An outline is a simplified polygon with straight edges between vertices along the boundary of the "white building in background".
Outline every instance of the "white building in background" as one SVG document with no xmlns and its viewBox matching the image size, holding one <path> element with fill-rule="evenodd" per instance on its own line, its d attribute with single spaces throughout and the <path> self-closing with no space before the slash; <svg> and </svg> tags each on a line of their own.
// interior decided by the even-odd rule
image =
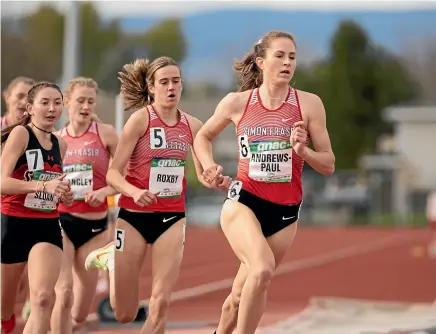
<svg viewBox="0 0 436 334">
<path fill-rule="evenodd" d="M 392 171 L 392 188 L 390 192 L 392 211 L 398 214 L 405 219 L 411 211 L 410 194 L 415 193 L 428 193 L 436 188 L 436 106 L 430 107 L 392 107 L 385 110 L 383 116 L 385 120 L 394 124 L 394 136 L 390 141 L 385 139 L 383 144 L 379 146 L 380 154 L 364 156 L 361 160 L 361 166 L 368 171 L 378 172 L 381 176 L 383 171 Z"/>
<path fill-rule="evenodd" d="M 396 152 L 407 159 L 416 172 L 416 179 L 414 183 L 414 187 L 426 190 L 436 187 L 436 106 L 431 107 L 392 108 L 385 110 L 385 120 L 389 121 L 394 123 L 395 130 Z"/>
</svg>

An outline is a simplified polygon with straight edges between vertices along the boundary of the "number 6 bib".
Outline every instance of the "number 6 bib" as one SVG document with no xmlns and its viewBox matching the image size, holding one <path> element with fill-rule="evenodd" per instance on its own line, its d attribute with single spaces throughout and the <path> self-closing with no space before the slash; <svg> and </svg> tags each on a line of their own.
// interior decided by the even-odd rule
<svg viewBox="0 0 436 334">
<path fill-rule="evenodd" d="M 149 190 L 153 193 L 159 193 L 156 197 L 165 198 L 180 198 L 183 190 L 183 181 L 185 170 L 185 160 L 169 158 L 153 158 L 151 162 L 149 185 Z"/>
<path fill-rule="evenodd" d="M 268 183 L 281 183 L 290 182 L 292 179 L 292 147 L 289 140 L 272 140 L 268 141 L 261 141 L 251 142 L 249 145 L 250 150 L 249 163 L 249 177 L 256 181 Z"/>
</svg>

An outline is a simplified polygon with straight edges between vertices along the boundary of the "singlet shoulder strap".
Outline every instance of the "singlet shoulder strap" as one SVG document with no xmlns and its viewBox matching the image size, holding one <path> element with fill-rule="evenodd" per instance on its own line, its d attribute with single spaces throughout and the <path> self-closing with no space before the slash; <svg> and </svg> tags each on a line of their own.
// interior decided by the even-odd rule
<svg viewBox="0 0 436 334">
<path fill-rule="evenodd" d="M 36 136 L 29 124 L 27 124 L 23 127 L 25 127 L 29 133 L 29 139 L 30 141 L 30 137 L 37 140 Z"/>
<path fill-rule="evenodd" d="M 182 110 L 178 109 L 177 109 L 180 114 L 180 123 L 185 124 L 183 125 L 188 125 L 189 127 L 189 123 L 185 113 Z"/>
<path fill-rule="evenodd" d="M 53 144 L 55 144 L 59 146 L 59 141 L 56 135 L 52 133 L 51 134 L 51 140 Z"/>
<path fill-rule="evenodd" d="M 290 87 L 290 90 L 288 94 L 288 98 L 286 99 L 286 103 L 292 105 L 296 107 L 298 107 L 298 103 L 296 94 L 296 90 L 294 88 Z"/>
<path fill-rule="evenodd" d="M 90 125 L 87 131 L 88 132 L 96 134 L 98 134 L 98 125 L 96 121 L 94 120 L 93 120 Z"/>
<path fill-rule="evenodd" d="M 146 107 L 148 111 L 149 115 L 149 120 L 151 121 L 155 119 L 159 118 L 156 114 L 153 107 L 151 105 L 147 105 L 147 107 Z"/>
<path fill-rule="evenodd" d="M 249 102 L 247 106 L 249 106 L 255 104 L 259 102 L 259 98 L 258 94 L 259 90 L 258 88 L 254 88 L 250 94 Z"/>
</svg>

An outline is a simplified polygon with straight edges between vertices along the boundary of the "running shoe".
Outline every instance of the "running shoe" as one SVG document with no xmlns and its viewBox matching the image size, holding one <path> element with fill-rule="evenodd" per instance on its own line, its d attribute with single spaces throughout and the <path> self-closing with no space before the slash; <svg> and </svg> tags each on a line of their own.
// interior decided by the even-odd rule
<svg viewBox="0 0 436 334">
<path fill-rule="evenodd" d="M 29 317 L 31 312 L 30 302 L 29 299 L 27 299 L 23 307 L 21 316 L 23 320 L 28 320 Z"/>
<path fill-rule="evenodd" d="M 85 266 L 86 270 L 93 269 L 102 269 L 108 271 L 110 270 L 110 263 L 114 264 L 115 249 L 114 242 L 110 242 L 110 243 L 103 247 L 95 250 L 90 253 L 87 257 L 85 261 Z"/>
</svg>

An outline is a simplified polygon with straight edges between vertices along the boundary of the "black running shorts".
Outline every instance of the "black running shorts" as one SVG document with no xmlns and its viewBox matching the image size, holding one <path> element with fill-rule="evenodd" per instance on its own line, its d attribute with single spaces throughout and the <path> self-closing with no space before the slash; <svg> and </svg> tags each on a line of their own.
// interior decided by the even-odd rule
<svg viewBox="0 0 436 334">
<path fill-rule="evenodd" d="M 61 212 L 59 219 L 63 230 L 73 244 L 76 250 L 96 236 L 102 233 L 107 230 L 108 221 L 107 217 L 97 220 L 91 220 L 79 218 L 72 215 L 68 213 Z"/>
<path fill-rule="evenodd" d="M 128 211 L 122 208 L 118 212 L 118 218 L 122 219 L 134 227 L 143 237 L 147 243 L 152 244 L 173 225 L 185 217 L 185 212 L 136 212 Z"/>
<path fill-rule="evenodd" d="M 239 202 L 249 208 L 253 212 L 260 224 L 264 236 L 269 237 L 280 231 L 298 220 L 301 206 L 301 202 L 295 205 L 285 205 L 273 203 L 257 196 L 243 189 L 242 188 L 242 181 L 234 180 L 229 188 L 226 200 L 231 200 Z"/>
<path fill-rule="evenodd" d="M 28 261 L 28 256 L 33 246 L 39 243 L 50 243 L 62 249 L 63 246 L 61 228 L 58 218 L 26 218 L 6 215 L 2 213 L 1 216 L 1 263 L 6 264 L 14 264 Z"/>
</svg>

